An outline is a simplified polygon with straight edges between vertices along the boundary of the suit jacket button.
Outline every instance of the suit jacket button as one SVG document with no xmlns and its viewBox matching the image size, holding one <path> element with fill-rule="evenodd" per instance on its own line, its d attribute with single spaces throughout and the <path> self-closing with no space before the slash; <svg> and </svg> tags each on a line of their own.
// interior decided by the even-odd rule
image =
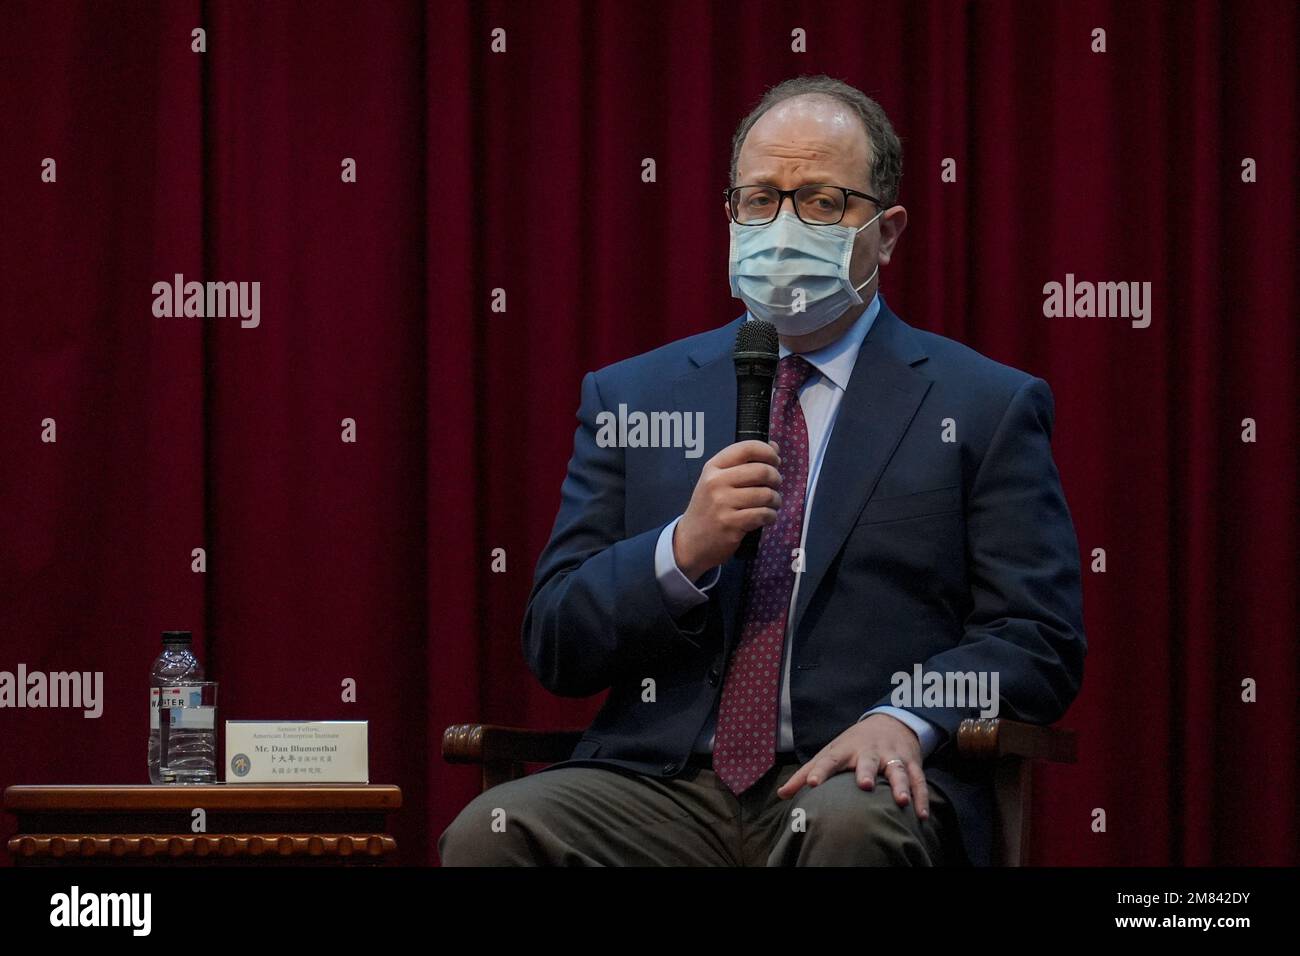
<svg viewBox="0 0 1300 956">
<path fill-rule="evenodd" d="M 678 768 L 678 764 L 674 762 L 669 762 L 664 765 L 663 772 L 666 775 L 670 775 L 676 772 Z"/>
<path fill-rule="evenodd" d="M 708 681 L 711 685 L 716 687 L 718 685 L 720 678 L 720 674 L 716 668 L 711 668 L 708 674 Z"/>
</svg>

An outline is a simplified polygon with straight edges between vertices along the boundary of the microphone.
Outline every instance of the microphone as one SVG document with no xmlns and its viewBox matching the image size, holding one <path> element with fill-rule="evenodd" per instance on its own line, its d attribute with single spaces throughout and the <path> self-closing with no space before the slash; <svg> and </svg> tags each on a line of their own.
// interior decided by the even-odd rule
<svg viewBox="0 0 1300 956">
<path fill-rule="evenodd" d="M 757 440 L 768 441 L 771 394 L 778 361 L 778 335 L 775 325 L 769 321 L 751 318 L 739 325 L 733 356 L 737 379 L 736 441 Z M 756 557 L 762 528 L 747 532 L 735 555 L 744 559 Z"/>
</svg>

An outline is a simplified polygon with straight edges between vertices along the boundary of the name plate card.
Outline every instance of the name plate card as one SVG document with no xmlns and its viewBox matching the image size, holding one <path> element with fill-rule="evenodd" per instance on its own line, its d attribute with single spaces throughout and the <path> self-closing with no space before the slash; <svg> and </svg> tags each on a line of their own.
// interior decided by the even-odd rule
<svg viewBox="0 0 1300 956">
<path fill-rule="evenodd" d="M 368 721 L 271 722 L 244 720 L 227 720 L 225 740 L 225 782 L 230 783 L 368 783 Z"/>
</svg>

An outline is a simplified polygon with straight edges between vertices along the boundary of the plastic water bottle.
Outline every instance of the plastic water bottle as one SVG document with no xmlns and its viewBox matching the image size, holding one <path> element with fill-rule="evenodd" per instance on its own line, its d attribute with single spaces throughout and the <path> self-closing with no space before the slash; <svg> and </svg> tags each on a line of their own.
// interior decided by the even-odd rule
<svg viewBox="0 0 1300 956">
<path fill-rule="evenodd" d="M 206 753 L 210 756 L 216 747 L 211 733 L 170 727 L 170 721 L 161 715 L 158 700 L 161 687 L 182 685 L 204 679 L 203 667 L 193 653 L 191 631 L 167 631 L 162 634 L 163 650 L 153 663 L 150 678 L 150 728 L 148 752 L 148 766 L 150 783 L 157 784 L 174 782 L 171 776 L 165 778 L 161 771 L 162 734 L 169 735 L 167 750 L 172 767 L 183 761 L 186 753 Z"/>
</svg>

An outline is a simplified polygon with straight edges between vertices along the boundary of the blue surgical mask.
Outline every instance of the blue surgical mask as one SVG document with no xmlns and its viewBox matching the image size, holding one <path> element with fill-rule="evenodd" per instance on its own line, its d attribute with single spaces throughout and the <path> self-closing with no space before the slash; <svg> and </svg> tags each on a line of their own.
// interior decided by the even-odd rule
<svg viewBox="0 0 1300 956">
<path fill-rule="evenodd" d="M 878 273 L 879 263 L 868 278 L 855 288 L 849 275 L 855 236 L 882 216 L 884 209 L 857 229 L 840 224 L 816 226 L 806 224 L 791 212 L 784 212 L 766 226 L 744 226 L 732 221 L 729 270 L 732 294 L 743 301 L 752 316 L 773 322 L 781 335 L 799 336 L 812 332 L 839 318 L 850 306 L 864 302 L 859 293 Z"/>
</svg>

